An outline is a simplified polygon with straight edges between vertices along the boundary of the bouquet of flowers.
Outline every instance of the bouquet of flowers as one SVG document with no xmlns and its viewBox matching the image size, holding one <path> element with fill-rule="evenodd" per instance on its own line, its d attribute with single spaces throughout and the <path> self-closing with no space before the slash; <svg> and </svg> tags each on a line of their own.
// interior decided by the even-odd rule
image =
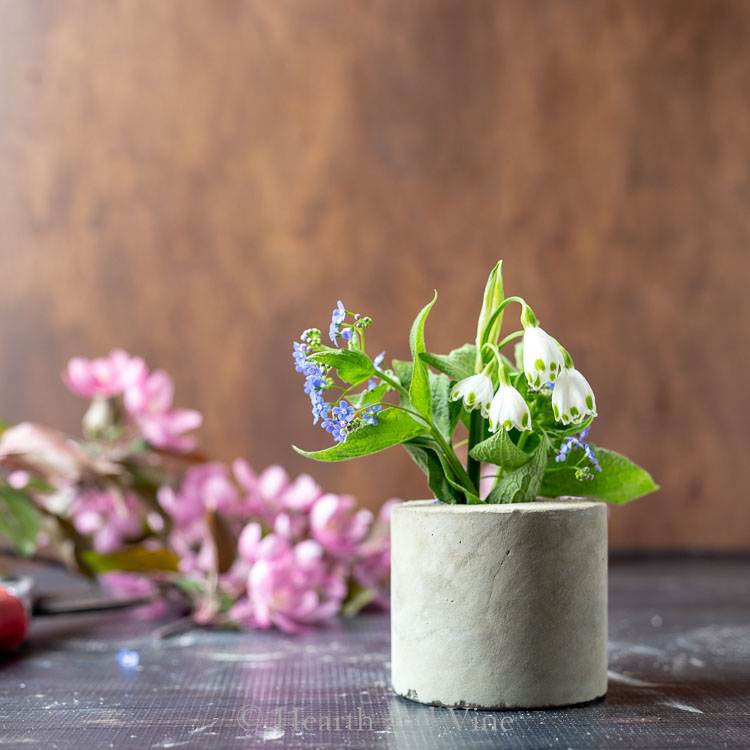
<svg viewBox="0 0 750 750">
<path fill-rule="evenodd" d="M 152 598 L 149 613 L 161 612 L 170 601 L 185 611 L 188 624 L 276 628 L 297 633 L 342 611 L 350 614 L 371 603 L 387 607 L 389 575 L 389 511 L 396 499 L 386 502 L 377 516 L 357 506 L 353 497 L 324 493 L 309 475 L 292 480 L 280 466 L 271 466 L 257 476 L 245 460 L 238 459 L 230 466 L 208 460 L 196 452 L 193 432 L 203 421 L 198 411 L 173 408 L 174 384 L 168 373 L 160 370 L 149 372 L 143 360 L 118 349 L 103 359 L 72 358 L 62 378 L 72 392 L 91 401 L 83 420 L 83 440 L 73 440 L 46 426 L 26 422 L 4 429 L 0 441 L 0 464 L 7 472 L 0 484 L 0 532 L 24 555 L 40 553 L 54 556 L 118 593 Z"/>
<path fill-rule="evenodd" d="M 419 312 L 410 330 L 411 361 L 392 360 L 392 368 L 384 369 L 384 352 L 372 358 L 365 352 L 365 335 L 372 322 L 369 317 L 351 313 L 340 300 L 333 311 L 328 333 L 332 346 L 324 345 L 320 329 L 307 329 L 294 345 L 295 368 L 305 377 L 305 392 L 310 396 L 313 420 L 331 435 L 335 445 L 316 452 L 294 449 L 318 461 L 343 461 L 401 445 L 426 475 L 430 490 L 438 501 L 455 504 L 514 503 L 566 496 L 589 497 L 620 504 L 659 489 L 647 472 L 623 456 L 587 442 L 590 427 L 597 414 L 595 394 L 583 374 L 575 367 L 571 354 L 539 324 L 531 307 L 519 296 L 504 297 L 501 261 L 488 276 L 474 341 L 441 356 L 425 351 L 425 323 L 438 295 Z M 520 329 L 501 335 L 509 306 L 518 304 Z M 456 440 L 456 430 L 465 432 Z"/>
</svg>

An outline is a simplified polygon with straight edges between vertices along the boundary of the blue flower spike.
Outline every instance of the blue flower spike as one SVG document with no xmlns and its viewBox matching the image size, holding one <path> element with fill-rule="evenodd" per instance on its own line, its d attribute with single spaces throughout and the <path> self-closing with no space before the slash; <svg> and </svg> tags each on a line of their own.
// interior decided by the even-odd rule
<svg viewBox="0 0 750 750">
<path fill-rule="evenodd" d="M 560 449 L 555 458 L 556 463 L 564 463 L 572 450 L 582 450 L 590 465 L 582 468 L 576 468 L 576 478 L 580 480 L 593 480 L 594 476 L 590 470 L 590 466 L 601 473 L 602 469 L 593 449 L 590 444 L 584 442 L 588 435 L 590 428 L 590 424 L 576 436 L 569 436 L 564 438 L 561 444 Z"/>
</svg>

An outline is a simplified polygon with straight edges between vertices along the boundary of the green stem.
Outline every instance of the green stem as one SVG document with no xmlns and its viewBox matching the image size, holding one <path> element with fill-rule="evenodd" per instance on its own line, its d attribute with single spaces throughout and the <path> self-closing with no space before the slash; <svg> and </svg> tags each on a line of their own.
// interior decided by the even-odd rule
<svg viewBox="0 0 750 750">
<path fill-rule="evenodd" d="M 420 414 L 412 410 L 397 404 L 388 403 L 386 406 L 397 409 L 410 415 L 426 427 L 449 465 L 464 488 L 473 494 L 477 495 L 477 487 L 471 479 L 453 450 L 445 440 L 439 430 L 431 421 Z"/>
<path fill-rule="evenodd" d="M 441 449 L 445 458 L 451 467 L 462 486 L 474 495 L 478 496 L 478 483 L 475 484 L 466 471 L 453 450 L 447 443 L 437 429 L 432 425 L 431 431 L 434 439 Z"/>
<path fill-rule="evenodd" d="M 391 408 L 396 408 L 409 414 L 427 427 L 449 465 L 462 485 L 474 495 L 478 494 L 477 487 L 469 476 L 453 450 L 445 440 L 431 420 L 416 412 L 400 405 L 392 404 L 386 404 Z M 406 398 L 409 399 L 409 393 L 403 386 L 384 372 L 379 372 L 379 377 L 394 388 Z"/>
<path fill-rule="evenodd" d="M 513 296 L 505 299 L 492 314 L 487 323 L 482 334 L 481 345 L 487 343 L 487 337 L 494 323 L 503 312 L 508 305 L 512 302 L 517 302 L 522 305 L 522 309 L 526 309 L 527 304 L 523 298 L 517 296 Z"/>
<path fill-rule="evenodd" d="M 339 404 L 341 400 L 345 398 L 348 394 L 358 386 L 358 385 L 352 385 L 345 389 L 343 391 L 332 405 L 335 406 Z"/>
<path fill-rule="evenodd" d="M 467 461 L 467 473 L 474 486 L 478 488 L 479 483 L 481 463 L 471 457 L 470 453 L 472 449 L 477 443 L 481 442 L 484 436 L 484 420 L 480 411 L 475 409 L 470 414 L 469 439 L 469 455 Z"/>
<path fill-rule="evenodd" d="M 518 442 L 517 447 L 522 450 L 528 438 L 532 433 L 529 431 L 524 431 L 521 435 Z"/>
<path fill-rule="evenodd" d="M 389 376 L 385 372 L 379 371 L 377 377 L 390 385 L 401 394 L 408 399 L 409 397 L 409 392 L 398 382 Z"/>
<path fill-rule="evenodd" d="M 524 336 L 524 330 L 520 330 L 506 336 L 503 340 L 502 338 L 501 342 L 497 346 L 498 350 L 500 350 L 509 343 L 515 339 Z"/>
</svg>

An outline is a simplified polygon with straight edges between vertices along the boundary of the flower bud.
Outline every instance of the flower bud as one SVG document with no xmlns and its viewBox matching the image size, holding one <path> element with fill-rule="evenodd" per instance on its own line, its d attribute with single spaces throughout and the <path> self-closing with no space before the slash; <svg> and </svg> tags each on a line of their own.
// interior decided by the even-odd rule
<svg viewBox="0 0 750 750">
<path fill-rule="evenodd" d="M 498 262 L 489 275 L 485 288 L 482 306 L 478 320 L 476 337 L 477 357 L 475 370 L 479 372 L 482 368 L 481 350 L 483 342 L 497 342 L 502 324 L 502 313 L 497 316 L 486 336 L 482 335 L 492 315 L 504 299 L 502 272 L 502 260 Z"/>
</svg>

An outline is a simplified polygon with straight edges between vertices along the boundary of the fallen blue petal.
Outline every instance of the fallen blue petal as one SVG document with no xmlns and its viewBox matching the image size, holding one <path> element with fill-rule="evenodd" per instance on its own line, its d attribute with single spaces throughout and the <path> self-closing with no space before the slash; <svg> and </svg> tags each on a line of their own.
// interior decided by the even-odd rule
<svg viewBox="0 0 750 750">
<path fill-rule="evenodd" d="M 116 659 L 121 667 L 128 669 L 130 669 L 138 667 L 140 662 L 140 657 L 138 652 L 130 649 L 121 649 L 116 655 Z"/>
</svg>

